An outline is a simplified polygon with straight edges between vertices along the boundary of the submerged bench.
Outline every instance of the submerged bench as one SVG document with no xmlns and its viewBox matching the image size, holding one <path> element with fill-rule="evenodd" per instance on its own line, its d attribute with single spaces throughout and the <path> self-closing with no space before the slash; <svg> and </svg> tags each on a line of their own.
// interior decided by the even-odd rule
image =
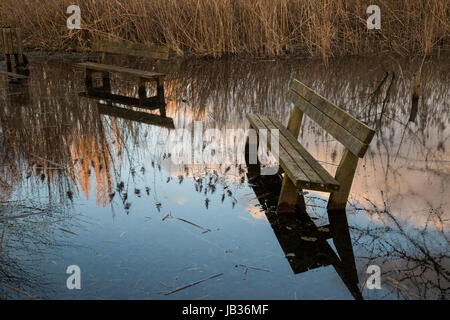
<svg viewBox="0 0 450 320">
<path fill-rule="evenodd" d="M 331 193 L 328 204 L 328 210 L 345 210 L 346 205 L 359 158 L 364 157 L 375 131 L 309 88 L 297 80 L 293 80 L 287 95 L 294 106 L 286 129 L 277 119 L 263 115 L 247 114 L 247 118 L 252 126 L 259 134 L 260 129 L 268 130 L 279 129 L 279 141 L 278 156 L 280 165 L 285 172 L 277 208 L 278 212 L 294 212 L 296 207 L 304 208 L 304 200 L 300 190 L 306 189 Z M 297 140 L 303 117 L 303 113 L 307 115 L 338 141 L 346 147 L 345 151 L 336 172 L 335 177 L 331 176 L 322 166 Z M 272 143 L 268 141 L 269 149 Z"/>
<path fill-rule="evenodd" d="M 99 98 L 123 99 L 127 104 L 138 105 L 144 107 L 151 105 L 165 105 L 164 94 L 164 80 L 165 74 L 160 72 L 147 71 L 130 68 L 114 65 L 111 62 L 111 54 L 123 55 L 148 58 L 157 60 L 156 65 L 159 70 L 161 61 L 169 59 L 169 48 L 153 45 L 147 45 L 122 41 L 105 41 L 95 41 L 92 46 L 93 51 L 102 52 L 101 63 L 88 62 L 75 64 L 75 66 L 84 69 L 85 73 L 85 81 L 88 92 L 91 96 L 99 92 Z M 110 93 L 111 89 L 110 82 L 110 73 L 121 73 L 136 76 L 139 80 L 139 99 L 116 95 Z M 146 96 L 146 82 L 156 82 L 157 90 L 157 95 L 150 98 Z M 101 73 L 103 82 L 101 87 L 93 88 L 93 73 Z"/>
<path fill-rule="evenodd" d="M 21 32 L 20 28 L 2 27 L 0 30 L 0 42 L 2 49 L 3 54 L 5 55 L 6 63 L 6 71 L 0 71 L 0 73 L 9 77 L 14 78 L 18 80 L 23 80 L 28 78 L 29 74 L 28 66 L 28 62 L 26 57 L 23 53 L 23 48 Z M 11 56 L 14 56 L 15 62 L 15 67 L 13 70 L 12 60 Z"/>
</svg>

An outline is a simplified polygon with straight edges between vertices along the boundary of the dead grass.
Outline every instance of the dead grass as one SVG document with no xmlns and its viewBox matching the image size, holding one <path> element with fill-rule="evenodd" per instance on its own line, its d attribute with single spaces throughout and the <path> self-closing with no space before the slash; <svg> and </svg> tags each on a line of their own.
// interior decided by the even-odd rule
<svg viewBox="0 0 450 320">
<path fill-rule="evenodd" d="M 191 53 L 195 55 L 219 57 L 232 54 L 252 56 L 276 56 L 297 53 L 326 58 L 338 55 L 369 55 L 390 52 L 406 55 L 437 53 L 449 45 L 449 3 L 445 0 L 378 0 L 373 3 L 381 6 L 382 20 L 382 31 L 367 30 L 366 25 L 368 1 L 359 0 L 80 0 L 76 1 L 68 0 L 2 0 L 0 4 L 0 22 L 23 27 L 27 46 L 43 49 L 65 50 L 87 45 L 92 38 L 114 38 L 149 43 L 165 44 L 179 54 Z M 69 31 L 66 27 L 66 6 L 76 3 L 81 7 L 83 31 Z"/>
</svg>

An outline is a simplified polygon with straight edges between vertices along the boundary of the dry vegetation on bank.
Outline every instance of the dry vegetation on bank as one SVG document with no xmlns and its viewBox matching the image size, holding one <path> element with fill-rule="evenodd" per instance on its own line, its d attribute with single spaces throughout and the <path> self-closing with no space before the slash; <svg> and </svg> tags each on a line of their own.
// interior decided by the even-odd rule
<svg viewBox="0 0 450 320">
<path fill-rule="evenodd" d="M 338 55 L 369 55 L 385 52 L 397 53 L 403 55 L 420 55 L 435 54 L 444 49 L 448 49 L 450 29 L 449 18 L 450 7 L 448 0 L 379 0 L 375 1 L 347 0 L 75 0 L 1 0 L 0 5 L 0 24 L 22 26 L 27 46 L 43 49 L 65 50 L 88 45 L 91 38 L 114 38 L 149 43 L 164 43 L 179 54 L 189 52 L 196 55 L 218 57 L 231 54 L 240 54 L 252 56 L 276 56 L 294 53 L 299 53 L 326 58 Z M 371 4 L 379 4 L 382 15 L 382 31 L 367 30 L 366 25 L 366 7 Z M 69 31 L 66 26 L 67 17 L 66 8 L 72 4 L 78 4 L 81 9 L 83 30 Z"/>
</svg>

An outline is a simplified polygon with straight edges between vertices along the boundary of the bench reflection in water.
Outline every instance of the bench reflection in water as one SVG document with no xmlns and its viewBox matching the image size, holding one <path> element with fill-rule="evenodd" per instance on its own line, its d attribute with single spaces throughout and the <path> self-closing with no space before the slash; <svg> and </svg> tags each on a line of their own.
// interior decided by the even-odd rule
<svg viewBox="0 0 450 320">
<path fill-rule="evenodd" d="M 266 216 L 284 252 L 294 274 L 302 273 L 312 269 L 332 265 L 343 282 L 354 298 L 358 300 L 363 299 L 359 286 L 359 282 L 346 214 L 345 210 L 337 211 L 328 211 L 329 224 L 318 227 L 303 208 L 297 207 L 294 214 L 277 214 L 276 209 L 282 185 L 281 177 L 277 175 L 273 176 L 259 175 L 259 165 L 250 165 L 248 171 L 248 179 L 260 203 L 265 210 Z M 326 241 L 331 238 L 337 251 L 337 255 Z"/>
</svg>

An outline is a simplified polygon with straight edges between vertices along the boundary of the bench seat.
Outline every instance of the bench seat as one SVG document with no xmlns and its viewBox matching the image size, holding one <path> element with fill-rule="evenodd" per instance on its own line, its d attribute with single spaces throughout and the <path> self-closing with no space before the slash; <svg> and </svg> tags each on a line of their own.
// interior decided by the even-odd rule
<svg viewBox="0 0 450 320">
<path fill-rule="evenodd" d="M 339 190 L 340 185 L 337 180 L 333 177 L 314 158 L 298 141 L 277 119 L 267 116 L 252 114 L 245 115 L 253 128 L 259 133 L 259 130 L 266 129 L 269 137 L 269 130 L 279 129 L 279 145 L 278 156 L 280 164 L 283 169 L 295 186 L 300 189 L 306 189 L 320 191 L 330 192 Z M 268 144 L 271 148 L 270 138 Z M 275 154 L 275 149 L 271 151 Z"/>
<path fill-rule="evenodd" d="M 130 68 L 111 65 L 91 62 L 87 62 L 83 63 L 78 63 L 74 66 L 84 69 L 93 70 L 101 72 L 111 72 L 128 74 L 137 76 L 144 79 L 154 79 L 165 76 L 165 74 L 161 73 L 146 71 L 135 69 Z"/>
</svg>

